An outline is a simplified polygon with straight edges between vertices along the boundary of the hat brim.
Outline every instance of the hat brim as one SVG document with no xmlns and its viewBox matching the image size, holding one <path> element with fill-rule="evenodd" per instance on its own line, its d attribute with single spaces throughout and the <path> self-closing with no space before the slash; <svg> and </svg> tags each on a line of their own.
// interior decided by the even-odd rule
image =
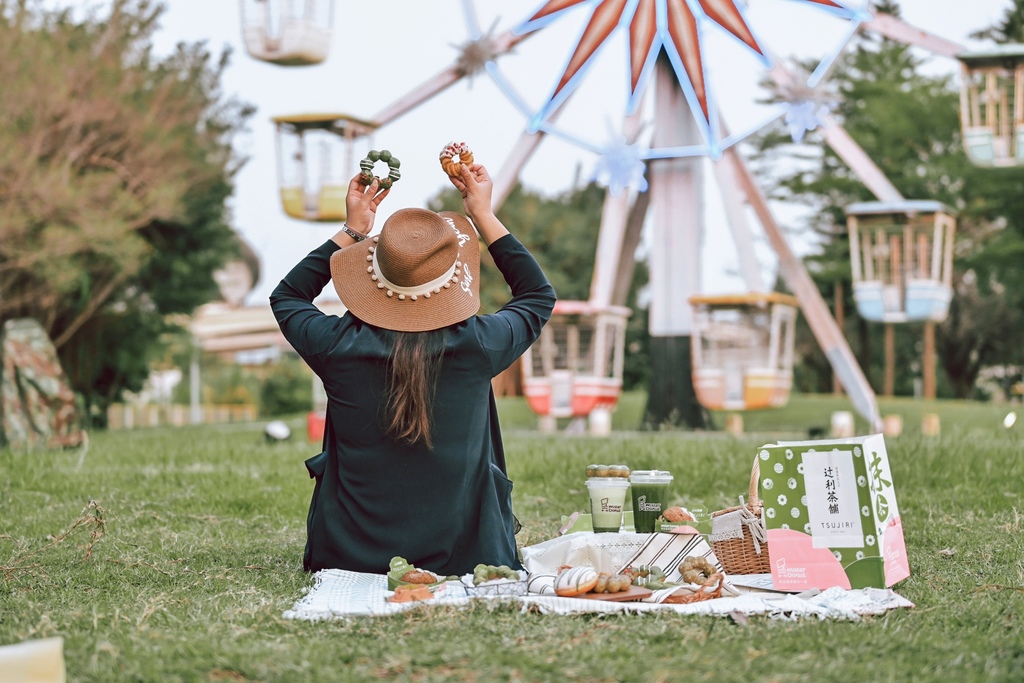
<svg viewBox="0 0 1024 683">
<path fill-rule="evenodd" d="M 401 299 L 397 296 L 391 296 L 372 279 L 368 258 L 375 243 L 372 238 L 335 251 L 330 260 L 331 277 L 339 297 L 348 310 L 362 321 L 381 328 L 406 332 L 420 332 L 443 328 L 463 321 L 475 315 L 480 309 L 479 284 L 480 245 L 477 234 L 471 222 L 464 216 L 455 212 L 446 211 L 438 213 L 460 234 L 459 259 L 462 265 L 458 282 L 429 296 Z"/>
</svg>

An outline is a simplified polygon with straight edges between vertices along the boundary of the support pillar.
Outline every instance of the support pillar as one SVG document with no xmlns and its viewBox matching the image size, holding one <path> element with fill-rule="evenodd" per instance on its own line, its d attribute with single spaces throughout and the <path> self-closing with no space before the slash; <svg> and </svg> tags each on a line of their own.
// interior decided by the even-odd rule
<svg viewBox="0 0 1024 683">
<path fill-rule="evenodd" d="M 845 296 L 843 283 L 842 279 L 835 282 L 834 297 L 834 309 L 836 324 L 839 330 L 845 334 Z M 832 372 L 833 394 L 839 395 L 843 395 L 843 388 L 837 373 Z"/>
<path fill-rule="evenodd" d="M 894 396 L 895 374 L 895 326 L 891 323 L 886 323 L 884 327 L 884 342 L 885 368 L 883 394 L 888 397 Z"/>
<path fill-rule="evenodd" d="M 708 427 L 707 412 L 697 401 L 692 378 L 691 351 L 693 319 L 689 298 L 700 291 L 701 275 L 701 247 L 704 215 L 703 198 L 703 157 L 652 160 L 649 164 L 649 181 L 653 214 L 650 265 L 651 303 L 649 313 L 652 370 L 644 421 L 645 426 L 656 428 L 661 425 L 684 426 L 700 430 Z M 670 62 L 663 54 L 657 60 L 655 78 L 655 147 L 665 147 L 699 144 L 701 136 Z"/>
<path fill-rule="evenodd" d="M 927 321 L 924 326 L 923 360 L 922 365 L 923 391 L 923 398 L 928 399 L 936 399 L 936 362 L 935 339 L 935 323 L 931 321 Z"/>
<path fill-rule="evenodd" d="M 792 250 L 768 206 L 767 199 L 734 148 L 725 150 L 725 156 L 733 160 L 739 172 L 738 176 L 749 201 L 761 222 L 769 241 L 779 258 L 779 268 L 787 283 L 798 299 L 808 324 L 858 412 L 868 420 L 871 429 L 881 431 L 882 423 L 875 394 L 863 373 L 827 305 L 801 261 Z"/>
<path fill-rule="evenodd" d="M 190 367 L 189 379 L 190 383 L 190 424 L 201 424 L 203 416 L 200 401 L 201 397 L 200 374 L 200 364 L 201 348 L 198 339 L 193 339 L 193 346 Z"/>
</svg>

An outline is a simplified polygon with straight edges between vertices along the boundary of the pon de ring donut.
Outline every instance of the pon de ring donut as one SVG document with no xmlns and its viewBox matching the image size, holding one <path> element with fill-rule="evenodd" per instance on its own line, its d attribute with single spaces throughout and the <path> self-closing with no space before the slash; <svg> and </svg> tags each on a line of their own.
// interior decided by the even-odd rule
<svg viewBox="0 0 1024 683">
<path fill-rule="evenodd" d="M 473 153 L 465 142 L 457 142 L 451 141 L 442 150 L 439 156 L 439 160 L 444 171 L 450 176 L 456 176 L 460 174 L 460 164 L 471 165 L 474 160 Z"/>
<path fill-rule="evenodd" d="M 387 150 L 370 150 L 365 158 L 359 162 L 360 172 L 359 180 L 364 185 L 370 185 L 374 179 L 373 170 L 374 164 L 378 161 L 386 163 L 389 169 L 388 175 L 379 179 L 379 185 L 382 190 L 390 189 L 394 183 L 400 179 L 401 175 L 399 170 L 400 161 Z"/>
</svg>

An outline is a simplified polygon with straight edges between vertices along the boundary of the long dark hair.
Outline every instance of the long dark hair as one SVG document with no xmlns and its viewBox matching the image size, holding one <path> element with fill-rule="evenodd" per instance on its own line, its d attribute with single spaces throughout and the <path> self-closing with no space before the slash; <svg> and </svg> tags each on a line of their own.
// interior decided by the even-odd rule
<svg viewBox="0 0 1024 683">
<path fill-rule="evenodd" d="M 431 423 L 433 402 L 446 342 L 445 329 L 425 332 L 394 332 L 387 387 L 387 432 L 395 438 L 413 445 L 422 443 L 432 450 Z"/>
</svg>

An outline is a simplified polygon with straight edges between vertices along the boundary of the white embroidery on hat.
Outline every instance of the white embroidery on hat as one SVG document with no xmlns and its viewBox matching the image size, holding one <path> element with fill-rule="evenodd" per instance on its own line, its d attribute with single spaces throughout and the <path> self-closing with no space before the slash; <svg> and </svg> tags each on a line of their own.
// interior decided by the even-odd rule
<svg viewBox="0 0 1024 683">
<path fill-rule="evenodd" d="M 469 236 L 459 231 L 454 221 L 451 217 L 445 217 L 445 219 L 451 227 L 456 234 L 459 244 L 460 248 L 464 246 L 469 241 Z"/>
</svg>

